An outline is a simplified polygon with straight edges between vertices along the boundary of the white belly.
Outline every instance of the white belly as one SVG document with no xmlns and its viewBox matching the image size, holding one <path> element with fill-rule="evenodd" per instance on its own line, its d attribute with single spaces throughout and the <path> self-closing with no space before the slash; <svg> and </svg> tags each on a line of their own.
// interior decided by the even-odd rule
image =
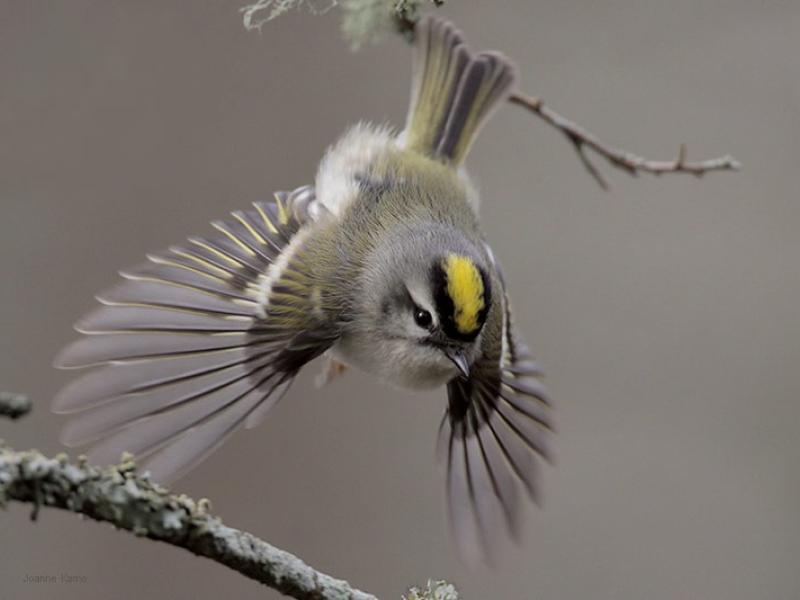
<svg viewBox="0 0 800 600">
<path fill-rule="evenodd" d="M 457 369 L 439 350 L 426 348 L 415 343 L 402 340 L 393 340 L 377 343 L 362 336 L 351 334 L 342 337 L 333 347 L 333 354 L 336 360 L 370 374 L 392 385 L 408 389 L 430 389 L 442 386 L 458 374 Z"/>
</svg>

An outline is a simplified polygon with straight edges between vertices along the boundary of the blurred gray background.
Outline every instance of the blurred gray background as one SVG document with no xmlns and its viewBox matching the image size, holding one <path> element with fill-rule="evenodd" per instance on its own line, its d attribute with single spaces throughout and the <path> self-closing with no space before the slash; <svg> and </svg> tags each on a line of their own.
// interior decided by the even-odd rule
<svg viewBox="0 0 800 600">
<path fill-rule="evenodd" d="M 511 105 L 499 112 L 475 147 L 468 164 L 483 192 L 484 226 L 507 272 L 520 326 L 546 368 L 559 424 L 557 466 L 545 470 L 545 507 L 528 514 L 525 543 L 496 570 L 467 571 L 454 559 L 443 516 L 443 479 L 432 450 L 445 396 L 397 392 L 354 372 L 322 392 L 313 389 L 314 364 L 259 429 L 240 433 L 175 489 L 211 499 L 218 515 L 383 598 L 398 598 L 407 586 L 433 576 L 457 582 L 465 599 L 790 599 L 800 597 L 800 318 L 800 199 L 800 60 L 800 6 L 796 1 L 706 0 L 641 0 L 477 3 L 452 0 L 441 12 L 464 28 L 473 48 L 499 48 L 518 60 L 524 88 L 613 143 L 656 158 L 671 158 L 682 141 L 693 159 L 731 152 L 745 164 L 740 174 L 632 178 L 597 161 L 615 186 L 609 194 L 598 189 L 561 135 Z M 354 55 L 338 35 L 338 15 L 290 14 L 265 26 L 261 35 L 243 31 L 237 2 L 40 2 L 0 0 L 0 270 L 0 388 L 28 392 L 37 402 L 35 413 L 19 423 L 0 422 L 0 435 L 14 445 L 56 453 L 63 418 L 48 413 L 49 400 L 71 375 L 50 368 L 55 351 L 74 337 L 70 324 L 93 304 L 92 294 L 116 281 L 116 269 L 140 262 L 144 254 L 208 230 L 207 222 L 279 190 L 311 182 L 322 151 L 358 118 L 402 124 L 408 95 L 410 51 L 398 37 Z M 214 563 L 54 510 L 43 511 L 37 524 L 28 522 L 29 507 L 15 506 L 0 514 L 0 599 L 68 598 L 272 598 L 278 595 Z M 25 574 L 86 575 L 84 585 L 23 584 Z"/>
</svg>

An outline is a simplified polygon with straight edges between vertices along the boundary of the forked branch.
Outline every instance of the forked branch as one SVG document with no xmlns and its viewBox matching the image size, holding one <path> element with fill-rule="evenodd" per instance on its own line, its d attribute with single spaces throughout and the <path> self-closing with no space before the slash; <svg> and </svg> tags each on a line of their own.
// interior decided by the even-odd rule
<svg viewBox="0 0 800 600">
<path fill-rule="evenodd" d="M 686 159 L 686 147 L 682 144 L 679 148 L 676 158 L 671 160 L 653 160 L 607 145 L 596 136 L 578 124 L 562 116 L 544 103 L 541 98 L 518 92 L 510 95 L 509 102 L 524 108 L 561 132 L 572 145 L 584 166 L 590 174 L 604 190 L 609 190 L 611 186 L 587 154 L 587 148 L 606 159 L 612 166 L 635 176 L 641 171 L 657 175 L 668 173 L 678 173 L 691 174 L 698 177 L 713 171 L 739 171 L 742 165 L 731 155 L 689 163 Z M 420 15 L 420 1 L 397 2 L 392 14 L 395 30 L 408 39 L 413 38 L 414 26 Z M 434 5 L 440 6 L 444 0 L 433 0 Z"/>
<path fill-rule="evenodd" d="M 602 188 L 608 190 L 610 185 L 590 159 L 587 153 L 588 148 L 608 161 L 612 166 L 623 170 L 633 176 L 643 172 L 659 175 L 666 173 L 684 173 L 699 177 L 711 171 L 738 171 L 742 165 L 731 155 L 695 162 L 686 161 L 686 147 L 682 143 L 674 160 L 653 160 L 642 157 L 627 151 L 609 146 L 584 128 L 560 115 L 544 103 L 541 98 L 526 95 L 522 93 L 515 93 L 509 99 L 510 103 L 523 107 L 563 133 L 572 145 L 586 168 Z"/>
<path fill-rule="evenodd" d="M 606 144 L 595 135 L 576 123 L 562 116 L 543 102 L 541 98 L 518 92 L 509 97 L 509 102 L 527 110 L 561 132 L 573 146 L 579 158 L 589 173 L 604 190 L 609 190 L 611 186 L 587 153 L 587 149 L 606 159 L 610 165 L 636 177 L 640 171 L 658 175 L 669 173 L 680 173 L 689 174 L 699 177 L 714 171 L 739 171 L 742 165 L 731 155 L 694 162 L 686 161 L 686 147 L 682 144 L 679 148 L 676 158 L 669 160 L 652 160 Z M 395 31 L 408 39 L 413 38 L 414 27 L 420 16 L 420 0 L 402 0 L 396 3 L 392 15 Z M 433 0 L 433 4 L 440 7 L 445 0 Z"/>
</svg>

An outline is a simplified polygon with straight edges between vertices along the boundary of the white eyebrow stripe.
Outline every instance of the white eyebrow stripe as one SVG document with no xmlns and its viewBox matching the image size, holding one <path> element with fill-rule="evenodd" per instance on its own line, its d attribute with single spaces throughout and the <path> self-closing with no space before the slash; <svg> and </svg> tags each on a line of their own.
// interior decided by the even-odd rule
<svg viewBox="0 0 800 600">
<path fill-rule="evenodd" d="M 432 301 L 430 291 L 426 286 L 410 285 L 406 284 L 406 290 L 414 303 L 419 307 L 428 311 L 432 317 L 434 326 L 439 324 L 439 315 Z"/>
</svg>

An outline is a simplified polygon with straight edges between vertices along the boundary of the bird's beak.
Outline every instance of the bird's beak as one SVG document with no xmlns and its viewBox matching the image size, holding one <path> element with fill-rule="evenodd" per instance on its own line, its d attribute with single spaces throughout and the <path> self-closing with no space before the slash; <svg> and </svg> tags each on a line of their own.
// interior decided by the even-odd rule
<svg viewBox="0 0 800 600">
<path fill-rule="evenodd" d="M 460 350 L 446 348 L 444 352 L 448 359 L 453 362 L 464 379 L 468 379 L 470 372 L 470 365 L 464 352 Z"/>
</svg>

